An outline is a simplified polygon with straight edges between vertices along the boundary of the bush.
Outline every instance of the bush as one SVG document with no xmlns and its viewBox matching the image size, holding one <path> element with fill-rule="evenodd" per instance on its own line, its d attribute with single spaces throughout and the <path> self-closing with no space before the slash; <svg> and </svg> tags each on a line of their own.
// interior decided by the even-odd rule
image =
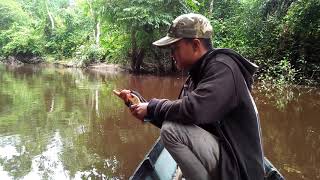
<svg viewBox="0 0 320 180">
<path fill-rule="evenodd" d="M 31 27 L 21 27 L 14 25 L 13 27 L 6 31 L 2 33 L 1 32 L 0 41 L 2 48 L 1 53 L 6 57 L 10 55 L 17 56 L 22 56 L 31 57 L 42 56 L 43 54 L 43 44 L 42 37 L 36 30 Z"/>
<path fill-rule="evenodd" d="M 283 57 L 283 59 L 278 62 L 274 62 L 272 59 L 268 59 L 265 61 L 260 63 L 262 64 L 263 63 L 264 64 L 263 73 L 260 73 L 258 79 L 266 83 L 270 82 L 274 84 L 283 85 L 290 83 L 294 83 L 296 79 L 296 71 L 292 66 L 288 58 L 289 57 Z"/>
<path fill-rule="evenodd" d="M 104 48 L 106 57 L 106 61 L 109 63 L 121 63 L 125 60 L 126 52 L 128 52 L 129 47 L 130 43 L 128 35 L 124 32 L 118 29 L 120 28 L 116 26 L 112 27 L 110 26 L 106 26 L 104 27 L 103 28 L 103 34 L 101 37 L 101 46 Z"/>
<path fill-rule="evenodd" d="M 79 60 L 78 66 L 86 66 L 94 62 L 104 62 L 105 60 L 105 53 L 104 49 L 99 46 L 95 44 L 90 44 L 92 45 L 82 45 L 76 50 L 75 54 L 75 58 L 78 62 Z"/>
</svg>

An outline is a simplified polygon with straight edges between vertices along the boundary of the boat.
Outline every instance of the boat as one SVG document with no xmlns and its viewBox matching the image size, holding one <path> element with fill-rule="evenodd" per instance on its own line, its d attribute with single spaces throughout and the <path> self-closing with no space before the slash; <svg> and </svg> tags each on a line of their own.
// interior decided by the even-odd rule
<svg viewBox="0 0 320 180">
<path fill-rule="evenodd" d="M 164 147 L 163 143 L 161 142 L 159 137 L 154 144 L 140 164 L 138 166 L 130 178 L 132 180 L 169 180 L 173 179 L 175 172 L 176 174 L 177 164 L 169 153 Z M 285 179 L 281 174 L 266 157 L 264 159 L 265 173 L 266 171 L 264 180 L 283 180 Z"/>
</svg>

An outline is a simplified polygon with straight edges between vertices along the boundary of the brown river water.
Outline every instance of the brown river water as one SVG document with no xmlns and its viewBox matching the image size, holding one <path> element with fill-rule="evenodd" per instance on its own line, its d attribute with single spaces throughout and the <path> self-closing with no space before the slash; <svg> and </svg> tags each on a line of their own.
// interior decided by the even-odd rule
<svg viewBox="0 0 320 180">
<path fill-rule="evenodd" d="M 159 129 L 149 124 L 143 124 L 132 117 L 124 104 L 112 94 L 112 89 L 125 88 L 137 90 L 147 99 L 154 97 L 161 98 L 175 99 L 185 78 L 181 76 L 164 77 L 147 75 L 141 75 L 137 76 L 124 73 L 101 73 L 97 71 L 36 66 L 8 67 L 0 64 L 0 179 L 128 179 L 159 135 Z M 263 137 L 264 153 L 268 158 L 288 180 L 298 180 L 302 179 L 313 180 L 320 179 L 320 89 L 308 87 L 272 87 L 257 83 L 254 88 L 253 93 L 260 115 Z"/>
</svg>

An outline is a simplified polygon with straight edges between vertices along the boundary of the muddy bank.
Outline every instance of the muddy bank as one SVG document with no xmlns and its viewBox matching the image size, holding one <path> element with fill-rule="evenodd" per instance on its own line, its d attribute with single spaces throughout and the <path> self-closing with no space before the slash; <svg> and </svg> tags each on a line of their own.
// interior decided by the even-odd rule
<svg viewBox="0 0 320 180">
<path fill-rule="evenodd" d="M 117 73 L 127 71 L 129 71 L 128 68 L 125 67 L 117 64 L 113 64 L 99 63 L 93 63 L 95 64 L 91 64 L 85 68 L 92 70 L 93 71 L 95 71 L 101 73 Z"/>
<path fill-rule="evenodd" d="M 76 61 L 56 61 L 52 62 L 48 61 L 44 61 L 44 59 L 39 57 L 26 58 L 22 58 L 11 56 L 7 57 L 9 58 L 2 58 L 0 61 L 4 64 L 14 67 L 19 67 L 27 64 L 31 64 L 45 66 L 53 66 L 61 68 L 73 68 L 86 69 L 90 69 L 90 70 L 102 73 L 115 73 L 127 71 L 130 71 L 130 68 L 125 66 L 116 64 L 98 63 L 94 63 L 87 65 L 89 66 L 84 66 L 78 62 Z"/>
<path fill-rule="evenodd" d="M 44 62 L 44 59 L 40 57 L 31 57 L 15 56 L 10 56 L 7 58 L 0 58 L 0 61 L 4 63 L 5 64 L 15 66 L 20 66 L 26 64 L 38 64 Z"/>
</svg>

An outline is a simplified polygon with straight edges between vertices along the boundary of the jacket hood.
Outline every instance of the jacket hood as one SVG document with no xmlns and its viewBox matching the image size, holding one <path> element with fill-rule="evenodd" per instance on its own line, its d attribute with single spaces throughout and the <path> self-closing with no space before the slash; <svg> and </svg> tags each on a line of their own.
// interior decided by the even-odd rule
<svg viewBox="0 0 320 180">
<path fill-rule="evenodd" d="M 222 53 L 227 55 L 231 57 L 237 64 L 238 65 L 243 76 L 250 91 L 251 91 L 253 82 L 253 77 L 254 73 L 258 70 L 258 66 L 255 64 L 251 62 L 238 53 L 231 49 L 223 48 L 215 48 L 208 54 L 208 58 L 210 58 L 218 54 Z"/>
</svg>

